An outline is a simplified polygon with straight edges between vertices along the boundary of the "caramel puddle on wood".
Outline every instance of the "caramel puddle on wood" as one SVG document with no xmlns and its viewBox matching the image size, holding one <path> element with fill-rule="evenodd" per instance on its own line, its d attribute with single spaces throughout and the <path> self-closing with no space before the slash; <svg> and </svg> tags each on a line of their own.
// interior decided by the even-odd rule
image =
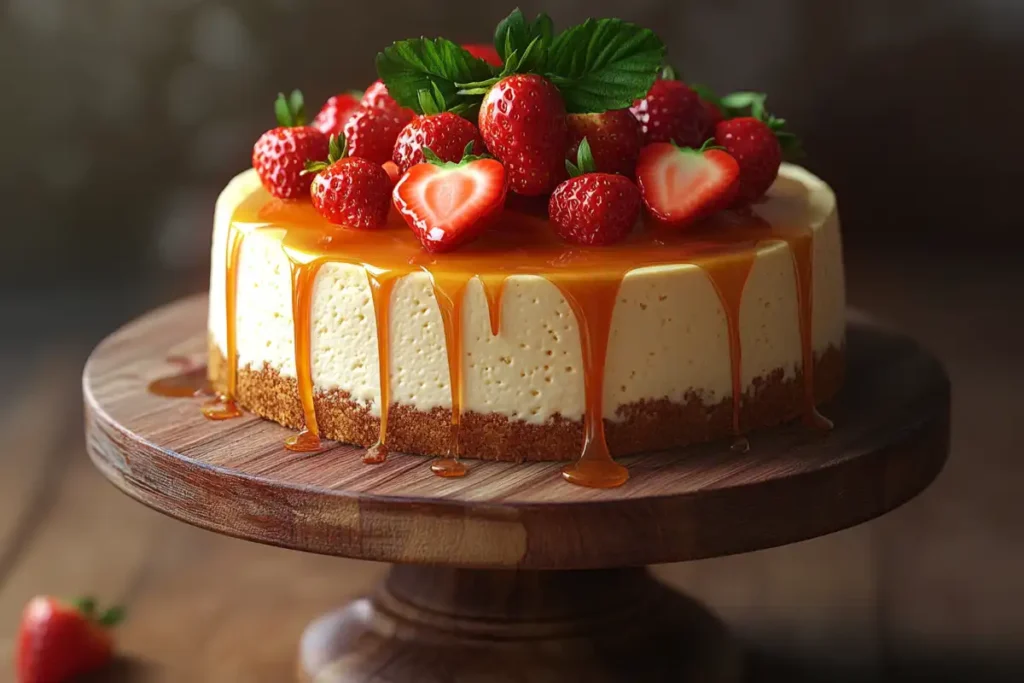
<svg viewBox="0 0 1024 683">
<path fill-rule="evenodd" d="M 238 366 L 236 328 L 237 313 L 236 309 L 237 293 L 238 260 L 245 234 L 232 221 L 228 229 L 225 282 L 226 342 L 226 367 L 227 377 L 225 394 L 217 396 L 202 406 L 202 412 L 210 420 L 221 420 L 240 417 L 243 413 L 234 401 L 237 391 L 237 376 Z"/>
<path fill-rule="evenodd" d="M 390 300 L 394 284 L 403 276 L 420 271 L 429 274 L 445 331 L 452 401 L 450 452 L 430 465 L 438 476 L 462 476 L 467 470 L 460 457 L 459 432 L 463 407 L 463 302 L 467 284 L 474 276 L 480 279 L 488 302 L 491 333 L 500 334 L 502 292 L 509 275 L 527 274 L 542 276 L 558 287 L 576 317 L 580 332 L 585 394 L 584 435 L 580 458 L 563 469 L 563 476 L 574 484 L 604 488 L 618 486 L 628 481 L 628 471 L 612 459 L 606 443 L 603 415 L 604 373 L 613 313 L 621 282 L 630 270 L 652 266 L 691 264 L 700 267 L 711 280 L 725 312 L 729 340 L 734 450 L 743 451 L 750 446 L 740 432 L 742 359 L 739 329 L 739 309 L 758 246 L 764 241 L 785 240 L 793 256 L 799 300 L 806 422 L 826 426 L 814 405 L 811 333 L 811 230 L 773 225 L 753 214 L 725 214 L 678 233 L 644 227 L 612 248 L 584 247 L 560 242 L 542 216 L 508 209 L 488 232 L 471 244 L 449 254 L 429 255 L 394 213 L 380 230 L 360 231 L 330 225 L 319 216 L 308 202 L 276 200 L 259 187 L 236 208 L 229 237 L 228 276 L 228 332 L 229 390 L 221 404 L 232 405 L 237 362 L 234 334 L 236 265 L 242 232 L 270 225 L 286 232 L 282 244 L 293 264 L 305 264 L 292 279 L 294 316 L 306 331 L 296 334 L 296 365 L 307 428 L 303 433 L 315 434 L 315 412 L 312 408 L 313 387 L 309 365 L 311 341 L 307 322 L 316 272 L 308 265 L 335 261 L 363 267 L 372 288 L 380 361 L 381 428 L 377 444 L 367 452 L 367 462 L 382 462 L 387 456 L 388 413 L 390 406 Z"/>
</svg>

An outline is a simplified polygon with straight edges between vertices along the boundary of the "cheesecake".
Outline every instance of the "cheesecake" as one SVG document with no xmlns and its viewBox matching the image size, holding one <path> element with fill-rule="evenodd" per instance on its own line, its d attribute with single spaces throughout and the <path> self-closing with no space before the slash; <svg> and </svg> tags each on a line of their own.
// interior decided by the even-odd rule
<svg viewBox="0 0 1024 683">
<path fill-rule="evenodd" d="M 232 179 L 217 200 L 214 220 L 209 315 L 209 374 L 215 388 L 248 411 L 291 428 L 346 443 L 420 455 L 509 461 L 576 460 L 587 444 L 604 442 L 613 457 L 724 438 L 733 446 L 750 431 L 802 417 L 818 422 L 816 406 L 832 397 L 842 384 L 845 323 L 844 281 L 839 222 L 834 194 L 826 184 L 799 166 L 784 164 L 767 197 L 747 212 L 723 212 L 678 235 L 640 226 L 627 240 L 612 247 L 587 247 L 559 242 L 537 210 L 509 208 L 481 239 L 450 254 L 428 254 L 394 214 L 381 230 L 339 230 L 326 223 L 307 203 L 272 198 L 251 169 Z"/>
</svg>

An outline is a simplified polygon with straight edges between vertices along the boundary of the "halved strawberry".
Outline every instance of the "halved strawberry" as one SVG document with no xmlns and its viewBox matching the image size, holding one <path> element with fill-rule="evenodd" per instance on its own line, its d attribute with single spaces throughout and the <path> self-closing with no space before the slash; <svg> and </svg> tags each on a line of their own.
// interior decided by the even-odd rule
<svg viewBox="0 0 1024 683">
<path fill-rule="evenodd" d="M 443 162 L 427 147 L 423 152 L 428 161 L 411 167 L 400 179 L 393 192 L 394 205 L 428 252 L 442 252 L 451 250 L 477 237 L 503 209 L 507 190 L 506 173 L 501 163 L 493 159 L 472 156 L 470 142 L 460 163 Z"/>
<path fill-rule="evenodd" d="M 652 216 L 660 222 L 673 227 L 683 227 L 700 218 L 728 206 L 736 194 L 739 183 L 739 167 L 736 160 L 727 152 L 713 148 L 692 149 L 679 147 L 671 143 L 664 142 L 648 145 L 642 150 L 637 165 L 637 181 L 644 204 Z"/>
</svg>

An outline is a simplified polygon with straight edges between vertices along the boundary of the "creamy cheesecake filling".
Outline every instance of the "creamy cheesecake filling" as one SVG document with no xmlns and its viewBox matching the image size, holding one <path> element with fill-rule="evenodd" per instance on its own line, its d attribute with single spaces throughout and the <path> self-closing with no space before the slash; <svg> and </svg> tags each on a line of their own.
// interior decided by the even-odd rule
<svg viewBox="0 0 1024 683">
<path fill-rule="evenodd" d="M 451 301 L 440 307 L 437 294 L 454 298 L 423 269 L 390 278 L 381 270 L 323 258 L 311 266 L 309 250 L 286 249 L 288 230 L 271 226 L 231 225 L 245 201 L 261 191 L 255 173 L 249 170 L 232 180 L 219 198 L 215 215 L 210 304 L 210 332 L 214 345 L 228 358 L 227 269 L 229 246 L 239 244 L 234 335 L 237 367 L 267 368 L 298 381 L 300 398 L 311 403 L 313 394 L 341 390 L 377 418 L 382 417 L 382 390 L 389 395 L 388 405 L 407 406 L 423 413 L 453 410 L 452 368 L 461 371 L 460 413 L 492 414 L 538 426 L 555 418 L 580 421 L 588 411 L 585 362 L 579 311 L 570 306 L 571 282 L 555 283 L 538 275 L 510 274 L 499 288 L 493 277 L 459 282 L 460 320 L 445 320 L 444 312 L 454 310 Z M 845 324 L 842 259 L 835 200 L 828 186 L 801 168 L 785 165 L 769 199 L 755 210 L 765 220 L 792 232 L 774 231 L 745 249 L 692 263 L 660 264 L 626 271 L 611 306 L 601 401 L 602 417 L 612 421 L 625 419 L 625 409 L 643 401 L 681 402 L 695 394 L 710 405 L 748 393 L 759 379 L 781 371 L 785 379 L 795 377 L 811 358 L 842 347 Z M 388 383 L 382 387 L 377 322 L 386 318 Z M 308 326 L 300 317 L 298 345 L 293 310 L 308 312 Z M 457 352 L 449 341 L 459 340 Z"/>
</svg>

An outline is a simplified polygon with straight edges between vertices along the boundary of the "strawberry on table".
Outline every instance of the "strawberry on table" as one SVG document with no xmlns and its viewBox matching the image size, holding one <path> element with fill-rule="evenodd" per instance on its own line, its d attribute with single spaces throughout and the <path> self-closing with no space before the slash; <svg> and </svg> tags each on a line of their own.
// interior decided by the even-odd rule
<svg viewBox="0 0 1024 683">
<path fill-rule="evenodd" d="M 493 159 L 473 156 L 471 143 L 466 148 L 462 159 L 459 163 L 441 161 L 428 147 L 422 151 L 428 162 L 414 165 L 403 175 L 393 190 L 394 205 L 428 252 L 442 252 L 449 251 L 479 236 L 501 212 L 505 203 L 507 183 L 505 170 L 501 163 Z"/>
<path fill-rule="evenodd" d="M 517 74 L 499 80 L 485 96 L 479 112 L 479 128 L 488 150 L 504 164 L 508 173 L 510 190 L 519 194 L 530 196 L 546 194 L 553 190 L 566 176 L 564 162 L 569 143 L 565 107 L 558 89 L 548 80 L 536 74 Z"/>
<path fill-rule="evenodd" d="M 640 215 L 641 205 L 640 193 L 632 181 L 620 175 L 596 172 L 595 165 L 588 139 L 584 138 L 579 144 L 578 163 L 565 162 L 571 177 L 557 187 L 550 197 L 548 207 L 549 216 L 559 236 L 566 241 L 587 245 L 607 245 L 620 241 L 631 231 Z"/>
<path fill-rule="evenodd" d="M 775 181 L 782 161 L 783 151 L 775 132 L 768 124 L 754 117 L 740 117 L 722 121 L 715 127 L 714 134 L 716 142 L 735 158 L 739 166 L 739 187 L 734 201 L 738 204 L 748 204 L 762 197 Z"/>
<path fill-rule="evenodd" d="M 17 639 L 16 664 L 18 683 L 62 683 L 82 674 L 98 670 L 113 658 L 114 644 L 110 629 L 122 620 L 123 612 L 115 607 L 98 614 L 93 599 L 83 599 L 74 604 L 68 604 L 47 596 L 32 598 L 24 609 Z"/>
<path fill-rule="evenodd" d="M 414 117 L 410 110 L 398 108 L 385 108 L 368 106 L 364 104 L 349 119 L 343 127 L 343 133 L 348 143 L 349 155 L 368 159 L 380 165 L 392 159 L 393 150 L 400 131 Z"/>
<path fill-rule="evenodd" d="M 311 197 L 314 208 L 331 223 L 359 229 L 375 229 L 385 224 L 390 206 L 391 191 L 393 183 L 385 167 L 363 158 L 347 156 L 347 144 L 344 138 L 335 137 L 331 137 L 328 162 L 311 162 L 306 169 L 310 173 L 316 173 L 311 186 Z"/>
<path fill-rule="evenodd" d="M 330 97 L 310 124 L 328 136 L 341 134 L 344 126 L 348 119 L 360 106 L 361 93 L 355 92 L 351 93 L 343 93 Z"/>
<path fill-rule="evenodd" d="M 311 178 L 303 174 L 307 161 L 325 159 L 328 152 L 328 137 L 316 128 L 305 125 L 304 105 L 301 92 L 296 90 L 287 98 L 280 93 L 274 106 L 279 126 L 263 134 L 254 145 L 252 155 L 252 164 L 266 190 L 276 198 L 292 199 L 304 196 L 309 190 Z"/>
<path fill-rule="evenodd" d="M 720 149 L 703 147 L 699 149 L 685 148 L 666 141 L 646 146 L 641 152 L 637 165 L 637 183 L 645 206 L 653 217 L 667 226 L 683 227 L 702 217 L 729 206 L 738 191 L 740 168 L 735 159 L 728 153 Z"/>
<path fill-rule="evenodd" d="M 617 173 L 630 177 L 634 175 L 636 161 L 642 146 L 642 132 L 640 124 L 628 109 L 617 109 L 600 113 L 568 114 L 567 121 L 570 138 L 570 145 L 567 157 L 568 161 L 577 159 L 581 141 L 586 139 L 589 144 L 596 170 L 605 173 Z"/>
<path fill-rule="evenodd" d="M 645 97 L 634 102 L 631 110 L 641 125 L 645 144 L 657 142 L 672 142 L 685 147 L 699 147 L 711 134 L 711 118 L 698 93 L 677 78 L 673 69 L 666 67 L 662 72 L 661 78 L 655 81 Z"/>
<path fill-rule="evenodd" d="M 425 161 L 422 149 L 427 146 L 442 161 L 457 162 L 461 160 L 468 144 L 472 147 L 472 154 L 479 155 L 485 152 L 483 139 L 476 127 L 468 120 L 451 112 L 443 111 L 445 103 L 425 92 L 419 101 L 425 115 L 415 118 L 402 129 L 395 144 L 392 159 L 402 173 L 414 165 Z"/>
</svg>

